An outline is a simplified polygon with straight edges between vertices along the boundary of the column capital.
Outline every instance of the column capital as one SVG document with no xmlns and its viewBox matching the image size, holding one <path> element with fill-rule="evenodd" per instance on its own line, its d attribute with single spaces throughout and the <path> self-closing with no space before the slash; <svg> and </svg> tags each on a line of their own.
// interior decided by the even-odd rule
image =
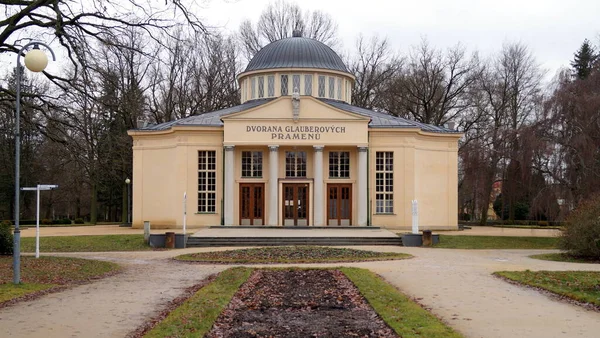
<svg viewBox="0 0 600 338">
<path fill-rule="evenodd" d="M 358 151 L 361 152 L 366 152 L 368 149 L 368 147 L 366 146 L 358 146 Z"/>
<path fill-rule="evenodd" d="M 268 145 L 269 150 L 273 152 L 278 151 L 279 145 Z"/>
<path fill-rule="evenodd" d="M 324 146 L 322 145 L 314 145 L 313 147 L 316 153 L 317 152 L 322 152 L 324 148 Z"/>
<path fill-rule="evenodd" d="M 225 145 L 224 147 L 225 151 L 233 151 L 235 147 L 234 145 Z"/>
</svg>

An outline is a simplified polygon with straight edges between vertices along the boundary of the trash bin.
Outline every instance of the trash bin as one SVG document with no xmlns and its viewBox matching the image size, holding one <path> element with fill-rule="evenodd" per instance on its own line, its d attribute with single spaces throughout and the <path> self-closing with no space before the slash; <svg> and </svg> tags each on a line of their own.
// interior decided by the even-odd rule
<svg viewBox="0 0 600 338">
<path fill-rule="evenodd" d="M 423 233 L 422 242 L 423 240 L 423 246 L 432 246 L 432 231 L 430 230 L 424 230 Z"/>
<path fill-rule="evenodd" d="M 165 235 L 166 235 L 165 242 L 165 247 L 168 248 L 174 248 L 175 246 L 175 233 L 173 232 L 166 232 Z"/>
</svg>

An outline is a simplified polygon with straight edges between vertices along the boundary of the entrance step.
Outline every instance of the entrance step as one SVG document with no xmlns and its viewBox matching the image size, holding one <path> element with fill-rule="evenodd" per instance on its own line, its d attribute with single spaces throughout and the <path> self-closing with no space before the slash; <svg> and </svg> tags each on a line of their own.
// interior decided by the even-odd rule
<svg viewBox="0 0 600 338">
<path fill-rule="evenodd" d="M 316 245 L 339 246 L 366 245 L 383 245 L 402 246 L 402 241 L 401 237 L 188 237 L 186 247 L 214 247 L 237 246 L 280 246 L 303 245 Z"/>
</svg>

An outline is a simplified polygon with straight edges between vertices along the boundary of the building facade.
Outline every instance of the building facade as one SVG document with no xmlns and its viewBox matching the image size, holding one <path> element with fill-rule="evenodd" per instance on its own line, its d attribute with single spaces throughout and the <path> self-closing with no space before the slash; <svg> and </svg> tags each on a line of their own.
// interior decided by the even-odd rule
<svg viewBox="0 0 600 338">
<path fill-rule="evenodd" d="M 133 227 L 142 227 L 144 221 L 150 221 L 155 228 L 182 228 L 185 208 L 188 227 L 221 225 L 230 226 L 377 226 L 410 229 L 412 220 L 411 200 L 418 200 L 420 227 L 431 229 L 457 229 L 457 157 L 458 141 L 462 134 L 443 127 L 428 125 L 350 105 L 354 79 L 338 55 L 327 46 L 315 40 L 296 36 L 271 43 L 261 50 L 238 77 L 242 104 L 222 110 L 129 131 L 133 141 Z"/>
</svg>

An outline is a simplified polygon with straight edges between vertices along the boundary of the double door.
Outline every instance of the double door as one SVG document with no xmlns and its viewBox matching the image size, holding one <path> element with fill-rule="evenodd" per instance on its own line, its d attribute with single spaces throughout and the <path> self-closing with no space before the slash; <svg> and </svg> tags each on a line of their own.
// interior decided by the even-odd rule
<svg viewBox="0 0 600 338">
<path fill-rule="evenodd" d="M 264 183 L 240 183 L 240 195 L 239 193 L 240 201 L 240 225 L 264 225 Z"/>
<path fill-rule="evenodd" d="M 351 222 L 352 208 L 352 184 L 328 184 L 327 187 L 328 194 L 327 203 L 327 226 L 349 226 L 353 223 Z"/>
<path fill-rule="evenodd" d="M 283 221 L 284 226 L 308 226 L 309 212 L 309 188 L 308 183 L 284 183 L 282 187 L 283 189 Z"/>
</svg>

